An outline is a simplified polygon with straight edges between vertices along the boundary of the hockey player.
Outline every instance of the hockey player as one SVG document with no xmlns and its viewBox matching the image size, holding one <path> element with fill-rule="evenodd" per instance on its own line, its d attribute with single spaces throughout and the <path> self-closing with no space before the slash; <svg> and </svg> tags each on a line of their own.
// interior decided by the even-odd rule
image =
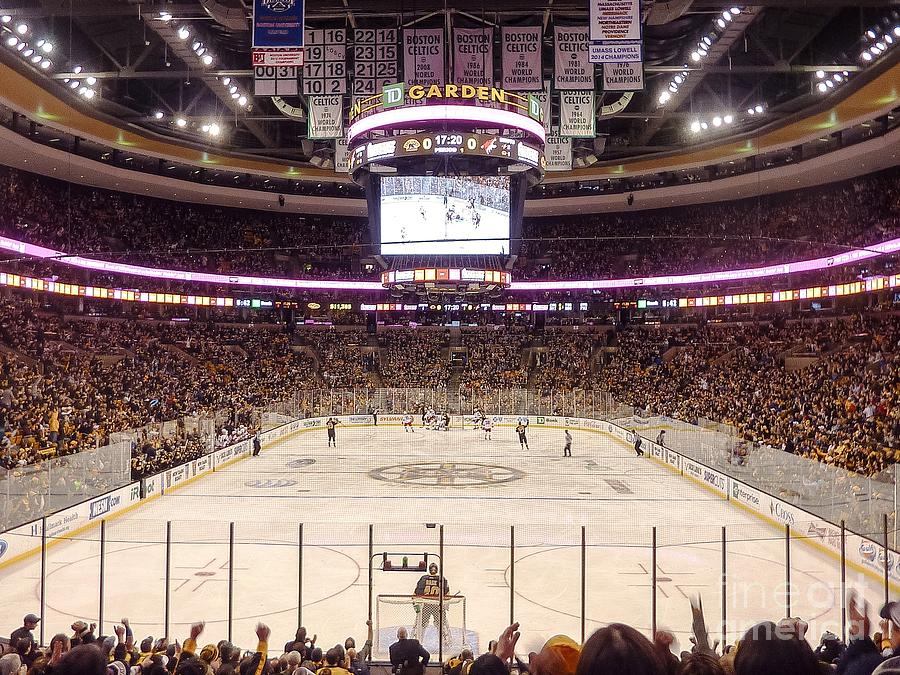
<svg viewBox="0 0 900 675">
<path fill-rule="evenodd" d="M 527 416 L 525 415 L 520 415 L 517 419 L 517 423 L 522 426 L 526 428 L 529 426 L 529 420 Z"/>
<path fill-rule="evenodd" d="M 451 417 L 449 413 L 445 411 L 442 417 L 442 428 L 445 432 L 450 430 Z"/>
<path fill-rule="evenodd" d="M 567 428 L 564 434 L 565 438 L 564 457 L 571 457 L 572 436 L 569 430 Z"/>
<path fill-rule="evenodd" d="M 518 435 L 521 450 L 522 449 L 528 450 L 528 443 L 526 435 L 526 429 L 527 425 L 522 425 L 521 418 L 515 429 Z"/>
<path fill-rule="evenodd" d="M 484 440 L 493 440 L 491 435 L 493 427 L 493 421 L 488 417 L 484 417 L 482 423 L 482 428 L 484 435 Z"/>
<path fill-rule="evenodd" d="M 427 575 L 420 577 L 413 594 L 424 600 L 415 604 L 417 618 L 413 636 L 423 640 L 425 631 L 432 619 L 436 628 L 440 628 L 443 635 L 444 644 L 450 644 L 450 627 L 447 621 L 447 607 L 445 602 L 443 606 L 443 612 L 440 612 L 440 599 L 442 592 L 445 597 L 450 593 L 448 580 L 443 577 L 443 585 L 438 572 L 439 568 L 433 561 L 429 566 Z"/>
<path fill-rule="evenodd" d="M 415 433 L 413 423 L 413 416 L 407 412 L 403 414 L 402 420 L 402 424 L 405 433 Z"/>
<path fill-rule="evenodd" d="M 326 422 L 327 433 L 328 439 L 328 447 L 336 446 L 336 441 L 335 430 L 336 426 L 341 422 L 334 417 L 330 417 Z"/>
</svg>

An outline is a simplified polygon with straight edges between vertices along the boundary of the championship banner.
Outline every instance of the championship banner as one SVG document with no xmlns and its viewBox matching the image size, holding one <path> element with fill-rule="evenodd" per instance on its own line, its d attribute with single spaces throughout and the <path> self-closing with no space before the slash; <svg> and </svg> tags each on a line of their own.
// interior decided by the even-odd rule
<svg viewBox="0 0 900 675">
<path fill-rule="evenodd" d="M 594 92 L 578 92 L 562 91 L 560 95 L 560 119 L 559 134 L 564 137 L 577 138 L 593 138 L 595 134 L 595 101 Z"/>
<path fill-rule="evenodd" d="M 501 27 L 502 73 L 502 80 L 501 87 L 510 91 L 540 91 L 542 86 L 542 36 L 543 30 L 541 26 L 532 27 Z"/>
<path fill-rule="evenodd" d="M 639 41 L 641 37 L 641 25 L 640 0 L 590 0 L 590 40 L 603 42 L 610 41 Z"/>
<path fill-rule="evenodd" d="M 554 31 L 554 88 L 558 90 L 594 90 L 594 65 L 590 61 L 588 33 L 588 27 L 569 27 L 555 26 Z"/>
<path fill-rule="evenodd" d="M 406 85 L 419 84 L 427 86 L 434 84 L 444 85 L 445 81 L 445 58 L 444 31 L 441 27 L 434 29 L 403 29 L 403 57 L 404 79 Z"/>
<path fill-rule="evenodd" d="M 343 104 L 342 96 L 309 96 L 308 139 L 329 139 L 340 138 L 343 134 L 342 116 Z"/>
<path fill-rule="evenodd" d="M 494 82 L 493 73 L 493 28 L 453 28 L 453 62 L 454 82 L 460 84 L 467 84 L 477 86 L 493 86 Z"/>
<path fill-rule="evenodd" d="M 559 135 L 559 127 L 553 127 L 545 142 L 545 155 L 546 165 L 545 169 L 547 172 L 570 171 L 572 168 L 572 138 Z"/>
<path fill-rule="evenodd" d="M 632 63 L 611 63 L 603 64 L 603 91 L 639 91 L 644 89 L 644 79 L 643 64 L 640 62 Z"/>
<path fill-rule="evenodd" d="M 252 65 L 289 66 L 302 66 L 303 62 L 304 26 L 304 0 L 254 0 L 253 5 L 252 30 Z"/>
<path fill-rule="evenodd" d="M 348 142 L 345 136 L 335 140 L 334 167 L 336 173 L 349 173 L 349 163 Z"/>
</svg>

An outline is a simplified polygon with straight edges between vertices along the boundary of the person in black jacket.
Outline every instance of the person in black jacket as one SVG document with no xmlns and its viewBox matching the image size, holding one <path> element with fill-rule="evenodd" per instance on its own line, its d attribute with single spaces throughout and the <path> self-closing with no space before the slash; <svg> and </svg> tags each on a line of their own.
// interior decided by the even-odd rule
<svg viewBox="0 0 900 675">
<path fill-rule="evenodd" d="M 9 642 L 12 650 L 16 650 L 19 639 L 29 639 L 33 645 L 35 641 L 32 631 L 36 629 L 37 625 L 40 620 L 36 615 L 30 613 L 25 616 L 23 620 L 23 626 L 17 629 L 11 633 Z"/>
<path fill-rule="evenodd" d="M 430 659 L 430 654 L 417 640 L 407 638 L 407 628 L 401 626 L 397 632 L 398 641 L 389 646 L 390 661 L 392 666 L 392 672 L 400 675 L 411 672 L 423 672 Z"/>
</svg>

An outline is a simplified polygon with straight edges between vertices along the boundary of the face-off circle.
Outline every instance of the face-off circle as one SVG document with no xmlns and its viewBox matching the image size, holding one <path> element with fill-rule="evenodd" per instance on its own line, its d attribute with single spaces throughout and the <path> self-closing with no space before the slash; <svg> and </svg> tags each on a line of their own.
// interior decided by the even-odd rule
<svg viewBox="0 0 900 675">
<path fill-rule="evenodd" d="M 377 468 L 369 471 L 369 476 L 377 480 L 419 486 L 442 487 L 471 487 L 507 483 L 522 479 L 527 475 L 519 470 L 505 466 L 460 462 L 422 462 L 420 463 L 402 464 Z"/>
</svg>

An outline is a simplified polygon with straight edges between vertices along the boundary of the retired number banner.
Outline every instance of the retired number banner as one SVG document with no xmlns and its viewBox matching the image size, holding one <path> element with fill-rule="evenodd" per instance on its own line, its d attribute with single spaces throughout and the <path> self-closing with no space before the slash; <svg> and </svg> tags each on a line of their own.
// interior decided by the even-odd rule
<svg viewBox="0 0 900 675">
<path fill-rule="evenodd" d="M 565 137 L 586 138 L 593 138 L 595 134 L 595 101 L 594 92 L 580 92 L 562 91 L 560 95 L 560 135 Z"/>
<path fill-rule="evenodd" d="M 501 32 L 502 70 L 501 88 L 512 91 L 540 91 L 542 87 L 542 38 L 543 30 L 541 26 L 531 27 L 502 27 Z"/>
<path fill-rule="evenodd" d="M 340 138 L 343 134 L 342 116 L 343 104 L 343 96 L 309 96 L 308 139 L 327 139 Z"/>
<path fill-rule="evenodd" d="M 349 163 L 348 142 L 345 137 L 335 139 L 335 149 L 334 160 L 335 172 L 340 173 L 349 173 Z"/>
<path fill-rule="evenodd" d="M 454 83 L 461 84 L 493 86 L 493 28 L 454 28 L 453 33 L 453 57 Z"/>
<path fill-rule="evenodd" d="M 561 90 L 594 90 L 594 64 L 590 62 L 588 31 L 587 26 L 575 27 L 568 27 L 556 26 L 554 30 L 554 89 Z"/>
<path fill-rule="evenodd" d="M 426 86 L 433 84 L 443 85 L 445 81 L 445 56 L 444 31 L 441 27 L 436 29 L 404 29 L 403 34 L 403 56 L 404 78 L 406 85 L 418 84 Z"/>
</svg>

